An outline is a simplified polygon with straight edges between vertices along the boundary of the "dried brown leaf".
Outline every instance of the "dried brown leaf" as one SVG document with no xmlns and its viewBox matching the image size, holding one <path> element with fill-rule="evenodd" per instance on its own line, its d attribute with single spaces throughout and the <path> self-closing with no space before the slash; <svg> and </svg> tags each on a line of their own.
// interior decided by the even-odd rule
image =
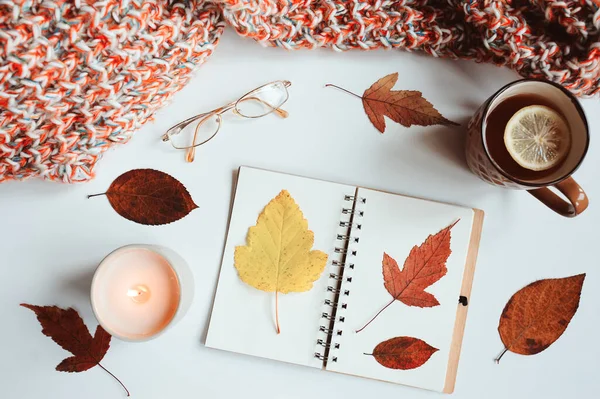
<svg viewBox="0 0 600 399">
<path fill-rule="evenodd" d="M 98 325 L 93 338 L 77 311 L 73 308 L 63 309 L 56 306 L 39 306 L 27 304 L 20 305 L 31 310 L 35 313 L 42 327 L 42 333 L 50 338 L 65 350 L 71 352 L 73 356 L 65 359 L 56 367 L 56 371 L 69 372 L 82 372 L 98 366 L 107 372 L 121 384 L 129 397 L 129 392 L 122 382 L 100 364 L 110 346 L 111 335 L 106 332 L 102 327 Z"/>
<path fill-rule="evenodd" d="M 393 73 L 380 79 L 364 92 L 362 97 L 364 109 L 369 119 L 376 128 L 383 134 L 386 128 L 384 115 L 406 127 L 414 125 L 426 126 L 435 125 L 453 125 L 457 126 L 458 124 L 445 118 L 423 97 L 420 91 L 401 90 L 397 91 L 392 90 L 398 79 L 398 73 Z"/>
<path fill-rule="evenodd" d="M 113 181 L 106 193 L 91 195 L 87 198 L 105 194 L 114 210 L 125 218 L 134 222 L 146 225 L 163 225 L 179 220 L 198 207 L 194 202 L 184 185 L 176 179 L 166 173 L 151 169 L 135 169 L 121 175 Z"/>
<path fill-rule="evenodd" d="M 448 120 L 437 111 L 430 102 L 425 99 L 420 91 L 404 90 L 392 90 L 398 79 L 398 73 L 394 73 L 381 78 L 364 92 L 363 97 L 340 87 L 332 84 L 325 85 L 335 87 L 361 99 L 362 99 L 364 109 L 369 119 L 376 129 L 383 133 L 386 127 L 384 115 L 388 117 L 394 121 L 401 124 L 406 127 L 414 125 L 426 126 L 435 125 L 451 125 L 458 126 L 458 123 Z"/>
<path fill-rule="evenodd" d="M 498 329 L 506 350 L 496 359 L 497 363 L 507 350 L 521 355 L 533 355 L 545 350 L 563 334 L 578 308 L 585 274 L 581 274 L 565 278 L 538 280 L 516 292 L 507 303 L 502 313 Z"/>
</svg>

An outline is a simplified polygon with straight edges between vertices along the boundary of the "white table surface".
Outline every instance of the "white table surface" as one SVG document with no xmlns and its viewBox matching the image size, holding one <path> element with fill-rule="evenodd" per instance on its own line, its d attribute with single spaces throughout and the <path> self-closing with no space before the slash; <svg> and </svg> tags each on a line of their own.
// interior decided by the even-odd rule
<svg viewBox="0 0 600 399">
<path fill-rule="evenodd" d="M 310 51 L 291 52 L 263 47 L 227 31 L 214 54 L 188 86 L 129 142 L 107 153 L 97 167 L 97 178 L 87 184 L 71 185 L 34 180 L 0 184 L 1 231 L 0 292 L 0 396 L 4 398 L 124 398 L 121 388 L 98 367 L 80 374 L 57 373 L 53 368 L 69 354 L 43 335 L 32 311 L 17 306 L 22 302 L 77 308 L 89 327 L 96 328 L 88 292 L 93 271 L 103 256 L 119 246 L 132 243 L 155 243 L 171 247 L 188 260 L 195 274 L 196 292 L 194 303 L 185 318 L 159 339 L 138 345 L 114 339 L 103 364 L 124 381 L 135 398 L 328 398 L 407 397 L 415 399 L 441 397 L 436 393 L 210 349 L 203 346 L 221 260 L 236 169 L 242 164 L 482 208 L 486 215 L 454 399 L 532 398 L 595 398 L 600 364 L 600 274 L 597 254 L 600 190 L 600 148 L 594 143 L 576 177 L 591 199 L 589 210 L 575 220 L 558 217 L 525 192 L 509 191 L 487 185 L 468 171 L 463 154 L 466 122 L 481 103 L 504 84 L 519 77 L 510 70 L 464 61 L 451 61 L 397 51 L 356 52 Z M 564 335 L 545 352 L 528 357 L 507 353 L 498 366 L 493 360 L 503 347 L 496 328 L 506 300 L 517 290 L 536 279 L 567 276 L 587 272 L 579 309 Z M 115 213 L 105 198 L 86 199 L 86 194 L 104 192 L 114 178 L 131 169 L 150 167 L 170 173 L 186 185 L 199 207 L 181 221 L 153 228 L 133 223 Z M 216 139 L 199 150 L 194 164 L 184 164 L 183 155 L 159 140 L 163 131 L 188 116 L 225 104 L 258 85 L 277 79 L 292 80 L 287 121 L 273 116 L 257 120 L 238 120 L 229 116 Z M 360 100 L 333 89 L 323 89 L 324 83 L 335 83 L 360 94 L 381 76 L 399 71 L 398 89 L 418 89 L 448 118 L 462 123 L 462 128 L 418 127 L 407 129 L 388 120 L 387 133 L 380 135 L 366 118 Z M 582 101 L 592 131 L 600 130 L 598 99 Z"/>
</svg>

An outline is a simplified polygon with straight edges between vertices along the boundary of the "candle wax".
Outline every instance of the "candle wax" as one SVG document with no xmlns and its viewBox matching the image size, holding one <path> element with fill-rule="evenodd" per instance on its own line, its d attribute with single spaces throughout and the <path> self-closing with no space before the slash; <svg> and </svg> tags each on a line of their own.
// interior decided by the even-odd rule
<svg viewBox="0 0 600 399">
<path fill-rule="evenodd" d="M 95 307 L 96 315 L 109 332 L 130 339 L 143 339 L 154 335 L 161 331 L 171 322 L 178 308 L 180 299 L 180 289 L 178 277 L 168 261 L 159 254 L 144 248 L 131 248 L 113 254 L 103 262 L 97 273 L 92 289 L 92 298 Z"/>
</svg>

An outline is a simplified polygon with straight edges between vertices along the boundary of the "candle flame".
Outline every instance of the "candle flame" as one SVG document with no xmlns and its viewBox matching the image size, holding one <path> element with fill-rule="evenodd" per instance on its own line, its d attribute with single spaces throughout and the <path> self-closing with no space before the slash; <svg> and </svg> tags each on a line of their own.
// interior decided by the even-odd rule
<svg viewBox="0 0 600 399">
<path fill-rule="evenodd" d="M 144 303 L 148 301 L 150 297 L 150 291 L 148 287 L 144 285 L 139 284 L 131 288 L 127 292 L 127 296 L 133 301 L 137 303 Z"/>
</svg>

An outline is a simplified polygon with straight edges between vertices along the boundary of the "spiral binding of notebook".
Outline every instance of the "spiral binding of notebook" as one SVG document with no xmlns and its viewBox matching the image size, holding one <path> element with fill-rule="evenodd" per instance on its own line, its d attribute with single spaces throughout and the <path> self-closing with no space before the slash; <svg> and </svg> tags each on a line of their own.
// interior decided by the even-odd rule
<svg viewBox="0 0 600 399">
<path fill-rule="evenodd" d="M 346 205 L 342 207 L 338 233 L 336 237 L 336 244 L 332 255 L 330 265 L 329 280 L 324 301 L 324 310 L 321 314 L 321 324 L 319 328 L 319 336 L 316 341 L 317 347 L 313 356 L 323 362 L 323 368 L 329 362 L 337 362 L 336 352 L 340 347 L 340 339 L 343 333 L 343 324 L 345 320 L 345 314 L 348 306 L 346 302 L 351 293 L 351 285 L 356 264 L 352 261 L 358 254 L 358 245 L 362 228 L 361 220 L 364 216 L 364 209 L 366 202 L 366 198 L 358 197 L 351 195 L 345 195 L 344 201 Z"/>
</svg>

